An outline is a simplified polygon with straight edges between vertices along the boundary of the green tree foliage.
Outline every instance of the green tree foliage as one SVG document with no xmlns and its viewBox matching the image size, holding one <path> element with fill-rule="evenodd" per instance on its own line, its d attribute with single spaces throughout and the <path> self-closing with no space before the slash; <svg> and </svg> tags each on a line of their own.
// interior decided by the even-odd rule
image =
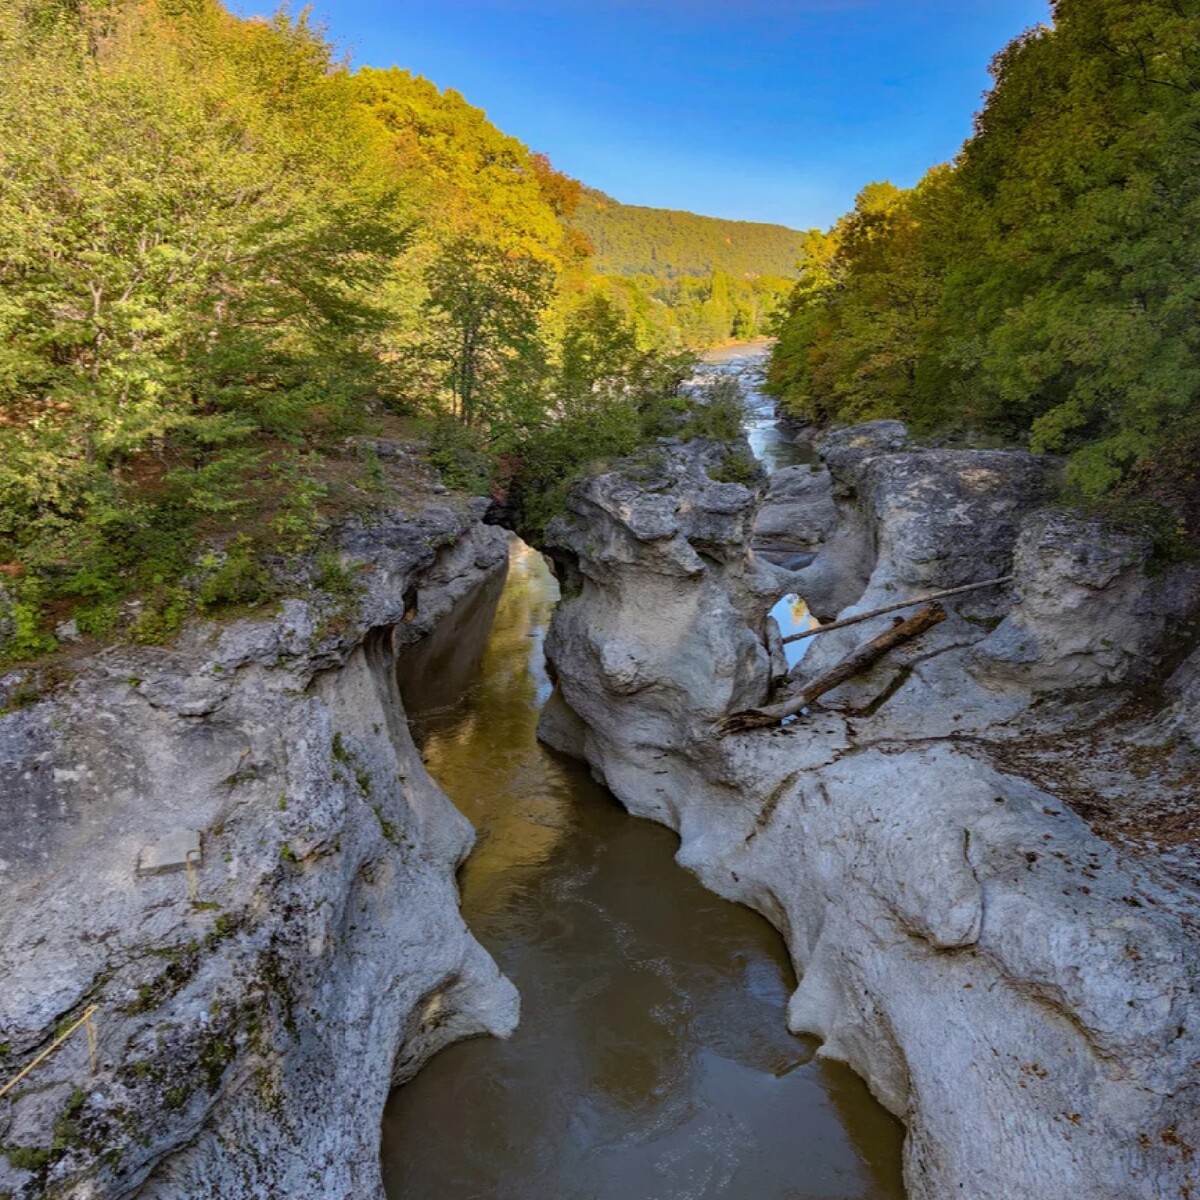
<svg viewBox="0 0 1200 1200">
<path fill-rule="evenodd" d="M 98 10 L 0 0 L 0 532 L 9 554 L 31 571 L 22 585 L 109 606 L 140 573 L 147 583 L 180 567 L 177 550 L 195 516 L 237 507 L 234 482 L 256 460 L 255 437 L 353 425 L 358 397 L 388 388 L 387 371 L 370 344 L 389 318 L 377 291 L 411 224 L 400 179 L 386 160 L 384 134 L 363 112 L 330 62 L 328 47 L 304 21 L 238 22 L 213 4 L 104 6 Z"/>
<path fill-rule="evenodd" d="M 519 141 L 494 127 L 481 109 L 473 107 L 454 89 L 442 91 L 427 80 L 396 68 L 385 70 L 363 68 L 349 82 L 360 101 L 391 136 L 393 147 L 422 215 L 426 241 L 442 245 L 464 236 L 562 266 L 579 258 L 579 244 L 560 221 L 578 202 L 579 184 L 554 170 L 545 156 L 533 154 Z"/>
<path fill-rule="evenodd" d="M 424 353 L 445 367 L 444 385 L 451 396 L 455 415 L 466 425 L 510 423 L 534 418 L 540 409 L 540 392 L 547 362 L 540 320 L 552 294 L 553 280 L 549 265 L 529 255 L 507 251 L 477 239 L 461 238 L 451 241 L 427 270 L 429 329 L 422 345 Z"/>
<path fill-rule="evenodd" d="M 765 335 L 794 282 L 804 250 L 805 234 L 782 226 L 711 218 L 683 212 L 624 205 L 593 189 L 583 189 L 571 223 L 585 236 L 595 253 L 593 269 L 606 276 L 609 292 L 634 319 L 641 341 L 698 347 Z"/>
<path fill-rule="evenodd" d="M 0 399 L 5 411 L 3 497 L 6 510 L 27 518 L 42 501 L 65 503 L 150 440 L 181 431 L 202 442 L 219 441 L 311 403 L 314 384 L 326 400 L 370 365 L 359 338 L 385 318 L 371 303 L 371 289 L 403 242 L 396 180 L 373 170 L 372 135 L 343 91 L 326 76 L 325 46 L 302 24 L 274 29 L 234 26 L 208 9 L 164 39 L 162 18 L 148 8 L 93 48 L 89 32 L 60 19 L 24 54 L 11 38 L 0 85 L 0 284 Z M 309 80 L 280 106 L 270 94 L 280 77 Z M 53 431 L 54 472 L 36 471 L 47 426 Z"/>
<path fill-rule="evenodd" d="M 830 235 L 828 264 L 805 269 L 789 303 L 771 373 L 771 388 L 798 411 L 824 421 L 897 414 L 924 426 L 984 430 L 1070 455 L 1070 476 L 1083 491 L 1101 495 L 1183 441 L 1199 449 L 1200 301 L 1200 6 L 1188 0 L 1056 0 L 1053 26 L 1032 30 L 1005 49 L 992 65 L 996 84 L 955 167 L 938 169 L 908 194 L 885 186 L 868 189 Z"/>
<path fill-rule="evenodd" d="M 905 192 L 889 184 L 871 184 L 859 195 L 855 208 L 827 235 L 810 231 L 800 277 L 780 322 L 780 339 L 768 370 L 768 386 L 799 417 L 816 422 L 860 420 L 897 415 L 927 423 L 939 406 L 945 380 L 924 351 L 937 320 L 943 285 L 937 244 L 931 244 L 931 234 L 942 226 L 937 216 L 950 176 L 944 168 L 930 173 L 915 190 Z"/>
<path fill-rule="evenodd" d="M 710 277 L 718 271 L 740 279 L 763 275 L 792 276 L 802 252 L 803 232 L 777 225 L 712 218 L 686 212 L 625 205 L 593 189 L 584 189 L 573 220 L 594 245 L 596 269 L 602 273 L 627 276 L 646 274 L 665 279 L 679 276 Z"/>
<path fill-rule="evenodd" d="M 775 314 L 786 302 L 795 280 L 776 275 L 737 279 L 722 271 L 707 277 L 677 276 L 663 279 L 644 274 L 629 276 L 602 276 L 594 281 L 632 321 L 641 345 L 702 348 L 736 339 L 745 340 L 768 335 L 773 328 Z"/>
<path fill-rule="evenodd" d="M 471 279 L 500 281 L 506 272 L 498 270 L 507 261 L 514 268 L 508 274 L 520 290 L 520 277 L 552 277 L 557 288 L 567 273 L 586 273 L 586 246 L 564 220 L 577 203 L 581 185 L 555 170 L 549 162 L 491 124 L 484 113 L 453 90 L 442 91 L 428 81 L 403 70 L 364 68 L 349 81 L 360 102 L 385 129 L 421 223 L 418 237 L 398 260 L 387 290 L 396 316 L 380 346 L 385 358 L 402 365 L 406 402 L 422 407 L 439 394 L 461 412 L 461 381 L 448 378 L 446 367 L 453 356 L 444 316 L 451 308 L 466 316 L 464 285 Z M 542 312 L 539 325 L 546 338 L 559 332 L 562 304 L 542 296 L 539 282 L 537 306 Z M 431 289 L 438 284 L 444 302 L 456 288 L 460 299 L 447 305 L 432 300 Z M 465 248 L 467 263 L 455 265 L 456 248 Z M 512 381 L 520 372 L 506 372 Z"/>
<path fill-rule="evenodd" d="M 581 204 L 581 186 L 492 124 L 459 96 L 399 70 L 349 72 L 306 18 L 236 19 L 215 0 L 0 0 L 0 640 L 0 661 L 52 648 L 54 625 L 70 616 L 84 633 L 107 633 L 119 624 L 146 639 L 166 637 L 188 613 L 269 600 L 279 556 L 312 555 L 331 509 L 360 503 L 378 485 L 379 459 L 347 480 L 347 433 L 386 430 L 402 417 L 428 418 L 429 456 L 455 485 L 502 491 L 510 479 L 544 518 L 567 477 L 595 455 L 626 451 L 657 427 L 651 409 L 676 392 L 682 361 L 651 349 L 668 338 L 654 320 L 661 305 L 638 290 L 625 294 L 589 269 L 587 239 L 569 221 Z M 733 319 L 737 285 L 705 281 L 697 312 L 709 301 L 712 337 Z"/>
<path fill-rule="evenodd" d="M 599 395 L 615 399 L 633 374 L 640 358 L 635 326 L 608 297 L 597 293 L 587 297 L 569 317 L 562 341 L 561 364 L 558 380 L 558 391 L 562 404 L 570 409 Z"/>
<path fill-rule="evenodd" d="M 678 432 L 686 406 L 680 387 L 695 365 L 691 355 L 640 349 L 634 324 L 609 297 L 597 292 L 583 299 L 566 317 L 559 365 L 550 379 L 551 404 L 538 422 L 526 422 L 509 428 L 503 441 L 509 474 L 507 495 L 517 523 L 530 538 L 539 539 L 548 520 L 561 509 L 570 480 L 590 465 L 627 454 L 659 435 Z"/>
</svg>

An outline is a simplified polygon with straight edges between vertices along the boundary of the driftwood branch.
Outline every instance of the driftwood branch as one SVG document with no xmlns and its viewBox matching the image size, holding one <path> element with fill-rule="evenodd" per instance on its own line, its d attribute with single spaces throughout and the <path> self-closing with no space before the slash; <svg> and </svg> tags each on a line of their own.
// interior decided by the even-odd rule
<svg viewBox="0 0 1200 1200">
<path fill-rule="evenodd" d="M 946 618 L 946 611 L 939 604 L 933 604 L 904 621 L 898 620 L 892 627 L 858 648 L 785 702 L 762 709 L 753 709 L 733 714 L 719 724 L 718 733 L 722 736 L 777 724 L 786 718 L 798 714 L 820 696 L 864 671 L 893 648 L 920 635 Z"/>
<path fill-rule="evenodd" d="M 1005 577 L 961 586 L 933 593 L 926 596 L 895 603 L 841 620 L 818 626 L 811 629 L 792 634 L 782 639 L 785 645 L 820 634 L 844 628 L 907 608 L 925 604 L 987 588 L 1002 586 L 1013 581 L 1015 576 L 1010 575 Z"/>
</svg>

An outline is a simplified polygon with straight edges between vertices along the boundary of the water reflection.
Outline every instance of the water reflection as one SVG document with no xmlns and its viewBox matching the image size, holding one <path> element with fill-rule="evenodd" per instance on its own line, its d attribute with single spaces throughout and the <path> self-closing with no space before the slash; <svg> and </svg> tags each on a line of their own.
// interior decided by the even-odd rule
<svg viewBox="0 0 1200 1200">
<path fill-rule="evenodd" d="M 789 636 L 818 627 L 819 623 L 812 615 L 803 599 L 795 594 L 789 594 L 781 599 L 771 611 L 771 615 L 775 618 L 785 639 Z M 812 639 L 806 639 L 786 645 L 784 648 L 789 668 L 795 666 L 804 656 L 812 644 Z"/>
<path fill-rule="evenodd" d="M 755 914 L 712 895 L 672 862 L 676 838 L 660 827 L 630 818 L 584 769 L 535 743 L 536 712 L 548 693 L 541 646 L 557 591 L 539 556 L 518 544 L 503 593 L 473 596 L 457 624 L 445 626 L 403 664 L 402 685 L 431 773 L 477 826 L 481 841 L 462 873 L 464 915 L 522 994 L 522 1023 L 511 1041 L 480 1040 L 450 1047 L 390 1100 L 383 1130 L 384 1180 L 390 1200 L 877 1200 L 899 1197 L 899 1129 L 848 1071 L 813 1061 L 811 1044 L 786 1033 L 783 1008 L 794 982 L 778 935 Z M 463 701 L 447 705 L 451 682 Z"/>
</svg>

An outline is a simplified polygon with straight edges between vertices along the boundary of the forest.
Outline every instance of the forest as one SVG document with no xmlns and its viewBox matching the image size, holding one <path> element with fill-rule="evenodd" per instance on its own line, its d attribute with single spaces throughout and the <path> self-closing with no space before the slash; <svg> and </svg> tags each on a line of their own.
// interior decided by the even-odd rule
<svg viewBox="0 0 1200 1200">
<path fill-rule="evenodd" d="M 701 216 L 692 213 L 625 205 L 596 190 L 585 187 L 571 224 L 585 235 L 593 251 L 593 269 L 606 276 L 612 295 L 649 336 L 658 336 L 685 345 L 702 345 L 766 335 L 794 283 L 807 235 L 782 226 Z"/>
<path fill-rule="evenodd" d="M 571 222 L 585 233 L 593 245 L 595 268 L 601 273 L 627 276 L 646 274 L 665 280 L 681 276 L 705 277 L 721 272 L 740 279 L 760 276 L 795 277 L 804 246 L 805 233 L 779 225 L 722 219 L 678 211 L 623 204 L 594 189 L 585 187 Z"/>
<path fill-rule="evenodd" d="M 1025 446 L 1064 457 L 1066 480 L 1079 497 L 1146 514 L 1170 539 L 1195 540 L 1200 532 L 1195 465 L 1200 454 L 1200 325 L 1196 318 L 1200 284 L 1200 6 L 1188 0 L 1054 0 L 1053 24 L 1032 29 L 997 54 L 992 66 L 994 83 L 970 137 L 953 163 L 935 167 L 911 190 L 877 182 L 863 189 L 854 208 L 828 231 L 807 234 L 801 273 L 787 303 L 769 373 L 769 388 L 796 418 L 820 424 L 897 416 L 928 435 Z"/>
<path fill-rule="evenodd" d="M 1194 465 L 1200 451 L 1197 221 L 1200 216 L 1200 5 L 1182 0 L 1056 0 L 1053 25 L 1031 30 L 995 57 L 994 86 L 961 153 L 908 189 L 871 183 L 832 230 L 801 232 L 618 204 L 561 173 L 458 95 L 403 70 L 350 69 L 307 16 L 240 20 L 214 0 L 0 0 L 0 661 L 51 651 L 64 621 L 90 636 L 167 637 L 189 614 L 258 603 L 273 596 L 271 562 L 312 551 L 333 514 L 361 502 L 341 457 L 349 438 L 415 437 L 451 484 L 504 498 L 534 532 L 561 501 L 563 483 L 587 461 L 624 452 L 684 420 L 679 390 L 695 346 L 777 332 L 767 385 L 794 418 L 822 425 L 896 416 L 942 442 L 1025 445 L 1060 457 L 1077 494 L 1149 516 L 1168 543 L 1195 541 L 1200 521 Z"/>
<path fill-rule="evenodd" d="M 531 528 L 548 517 L 567 477 L 589 459 L 625 451 L 682 419 L 679 385 L 691 366 L 681 346 L 730 337 L 739 313 L 723 273 L 693 289 L 705 319 L 687 332 L 639 316 L 651 300 L 596 270 L 588 237 L 573 222 L 583 189 L 454 93 L 400 69 L 351 71 L 306 15 L 243 21 L 212 0 L 0 0 L 0 662 L 54 650 L 57 630 L 154 641 L 168 636 L 190 615 L 268 602 L 289 559 L 313 552 L 333 517 L 370 502 L 379 461 L 344 462 L 347 444 L 380 436 L 414 438 L 450 484 L 508 498 Z"/>
</svg>

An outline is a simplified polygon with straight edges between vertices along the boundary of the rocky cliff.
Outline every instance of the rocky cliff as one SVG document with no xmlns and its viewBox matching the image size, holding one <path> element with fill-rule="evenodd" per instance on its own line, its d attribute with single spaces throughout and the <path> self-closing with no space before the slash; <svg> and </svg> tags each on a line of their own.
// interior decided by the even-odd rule
<svg viewBox="0 0 1200 1200">
<path fill-rule="evenodd" d="M 711 479 L 717 447 L 666 445 L 653 469 L 618 470 L 581 483 L 550 535 L 567 592 L 547 645 L 559 684 L 540 729 L 547 742 L 587 760 L 630 810 L 680 832 L 679 858 L 717 892 L 760 909 L 784 934 L 801 980 L 787 1013 L 792 1029 L 821 1037 L 823 1055 L 848 1062 L 906 1125 L 905 1177 L 913 1200 L 1158 1200 L 1200 1193 L 1200 1013 L 1193 847 L 1198 771 L 1195 656 L 1165 689 L 1131 687 L 1166 672 L 1198 595 L 1195 569 L 1150 570 L 1150 543 L 1046 505 L 1046 464 L 1023 453 L 919 450 L 894 422 L 831 436 L 819 468 L 777 477 L 756 534 L 756 493 Z M 820 637 L 789 678 L 768 610 L 784 591 L 799 591 L 820 616 L 848 615 L 928 591 L 1012 575 L 1013 583 L 951 602 L 949 619 L 785 728 L 718 738 L 716 721 L 808 679 L 888 624 L 888 617 Z M 802 569 L 784 572 L 748 549 L 757 538 L 776 562 Z"/>
<path fill-rule="evenodd" d="M 230 1200 L 263 1196 L 357 1200 L 380 1196 L 379 1129 L 386 1094 L 447 1042 L 473 1034 L 510 1032 L 516 1020 L 517 996 L 460 920 L 454 871 L 472 844 L 471 828 L 425 772 L 408 732 L 394 677 L 394 661 L 476 584 L 504 568 L 507 539 L 464 508 L 440 507 L 349 521 L 340 533 L 340 561 L 351 585 L 336 596 L 313 589 L 269 617 L 190 627 L 173 648 L 114 648 L 74 663 L 72 680 L 39 697 L 21 673 L 0 681 L 0 808 L 0 1086 L 52 1044 L 57 1034 L 95 1005 L 95 1063 L 82 1027 L 0 1104 L 0 1196 Z"/>
</svg>

